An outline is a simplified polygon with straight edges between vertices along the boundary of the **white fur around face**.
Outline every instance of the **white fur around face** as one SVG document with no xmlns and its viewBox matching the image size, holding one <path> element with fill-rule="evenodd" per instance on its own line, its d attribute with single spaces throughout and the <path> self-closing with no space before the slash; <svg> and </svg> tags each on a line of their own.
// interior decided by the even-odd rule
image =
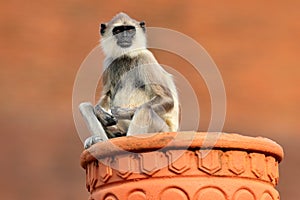
<svg viewBox="0 0 300 200">
<path fill-rule="evenodd" d="M 122 13 L 117 14 L 110 22 L 106 24 L 107 27 L 103 36 L 102 37 L 100 42 L 104 53 L 106 55 L 106 59 L 108 60 L 114 59 L 121 56 L 126 54 L 128 56 L 134 56 L 141 50 L 147 49 L 146 48 L 146 35 L 144 31 L 140 26 L 139 22 L 135 20 L 130 18 L 126 13 L 120 12 Z M 127 48 L 123 48 L 117 45 L 117 41 L 115 37 L 112 33 L 113 28 L 117 26 L 121 26 L 122 25 L 130 25 L 135 27 L 136 29 L 136 33 L 134 37 L 132 42 L 132 46 L 131 46 Z"/>
<path fill-rule="evenodd" d="M 126 54 L 126 55 L 130 56 L 136 52 L 140 50 L 142 50 L 146 49 L 146 38 L 145 34 L 141 28 L 136 28 L 136 34 L 134 37 L 133 41 L 132 46 L 131 46 L 127 48 L 123 48 L 117 45 L 117 41 L 115 37 L 111 34 L 108 35 L 110 36 L 106 36 L 101 39 L 101 45 L 104 52 L 106 56 L 114 59 L 121 56 Z"/>
</svg>

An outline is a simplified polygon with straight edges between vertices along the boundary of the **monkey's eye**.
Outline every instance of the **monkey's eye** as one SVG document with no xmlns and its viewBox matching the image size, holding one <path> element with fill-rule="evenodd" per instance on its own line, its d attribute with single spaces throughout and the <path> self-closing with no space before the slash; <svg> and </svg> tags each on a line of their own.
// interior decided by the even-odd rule
<svg viewBox="0 0 300 200">
<path fill-rule="evenodd" d="M 114 27 L 112 31 L 113 35 L 115 35 L 125 31 L 131 32 L 135 32 L 135 27 L 133 26 L 118 26 Z"/>
</svg>

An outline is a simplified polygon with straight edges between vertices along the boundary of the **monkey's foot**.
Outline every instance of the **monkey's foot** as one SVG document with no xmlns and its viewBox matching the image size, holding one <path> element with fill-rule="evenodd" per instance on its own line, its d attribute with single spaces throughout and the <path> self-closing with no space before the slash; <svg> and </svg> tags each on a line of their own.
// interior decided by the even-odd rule
<svg viewBox="0 0 300 200">
<path fill-rule="evenodd" d="M 94 144 L 99 142 L 104 141 L 101 137 L 100 135 L 94 135 L 89 137 L 85 140 L 84 144 L 84 148 L 87 149 L 93 145 Z"/>
</svg>

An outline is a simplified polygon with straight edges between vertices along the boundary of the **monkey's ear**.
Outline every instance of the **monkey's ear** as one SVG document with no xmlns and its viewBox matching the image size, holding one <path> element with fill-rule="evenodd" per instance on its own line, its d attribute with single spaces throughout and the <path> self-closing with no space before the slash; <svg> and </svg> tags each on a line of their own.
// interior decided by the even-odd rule
<svg viewBox="0 0 300 200">
<path fill-rule="evenodd" d="M 102 23 L 100 26 L 100 34 L 103 36 L 107 27 L 107 25 Z"/>
<path fill-rule="evenodd" d="M 139 24 L 140 26 L 143 30 L 145 33 L 145 22 L 143 21 L 142 20 Z"/>
</svg>

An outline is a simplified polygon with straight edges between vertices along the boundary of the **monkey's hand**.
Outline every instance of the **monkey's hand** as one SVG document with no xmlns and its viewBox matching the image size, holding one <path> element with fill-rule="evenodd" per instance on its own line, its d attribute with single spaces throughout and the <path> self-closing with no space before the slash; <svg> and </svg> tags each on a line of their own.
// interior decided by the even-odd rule
<svg viewBox="0 0 300 200">
<path fill-rule="evenodd" d="M 99 104 L 95 106 L 94 111 L 95 114 L 103 126 L 108 127 L 106 126 L 111 126 L 117 124 L 117 118 L 116 118 L 112 115 L 107 112 L 106 112 Z"/>
<path fill-rule="evenodd" d="M 113 116 L 117 118 L 119 120 L 126 119 L 131 120 L 136 110 L 136 108 L 127 108 L 113 107 L 111 110 Z"/>
</svg>

